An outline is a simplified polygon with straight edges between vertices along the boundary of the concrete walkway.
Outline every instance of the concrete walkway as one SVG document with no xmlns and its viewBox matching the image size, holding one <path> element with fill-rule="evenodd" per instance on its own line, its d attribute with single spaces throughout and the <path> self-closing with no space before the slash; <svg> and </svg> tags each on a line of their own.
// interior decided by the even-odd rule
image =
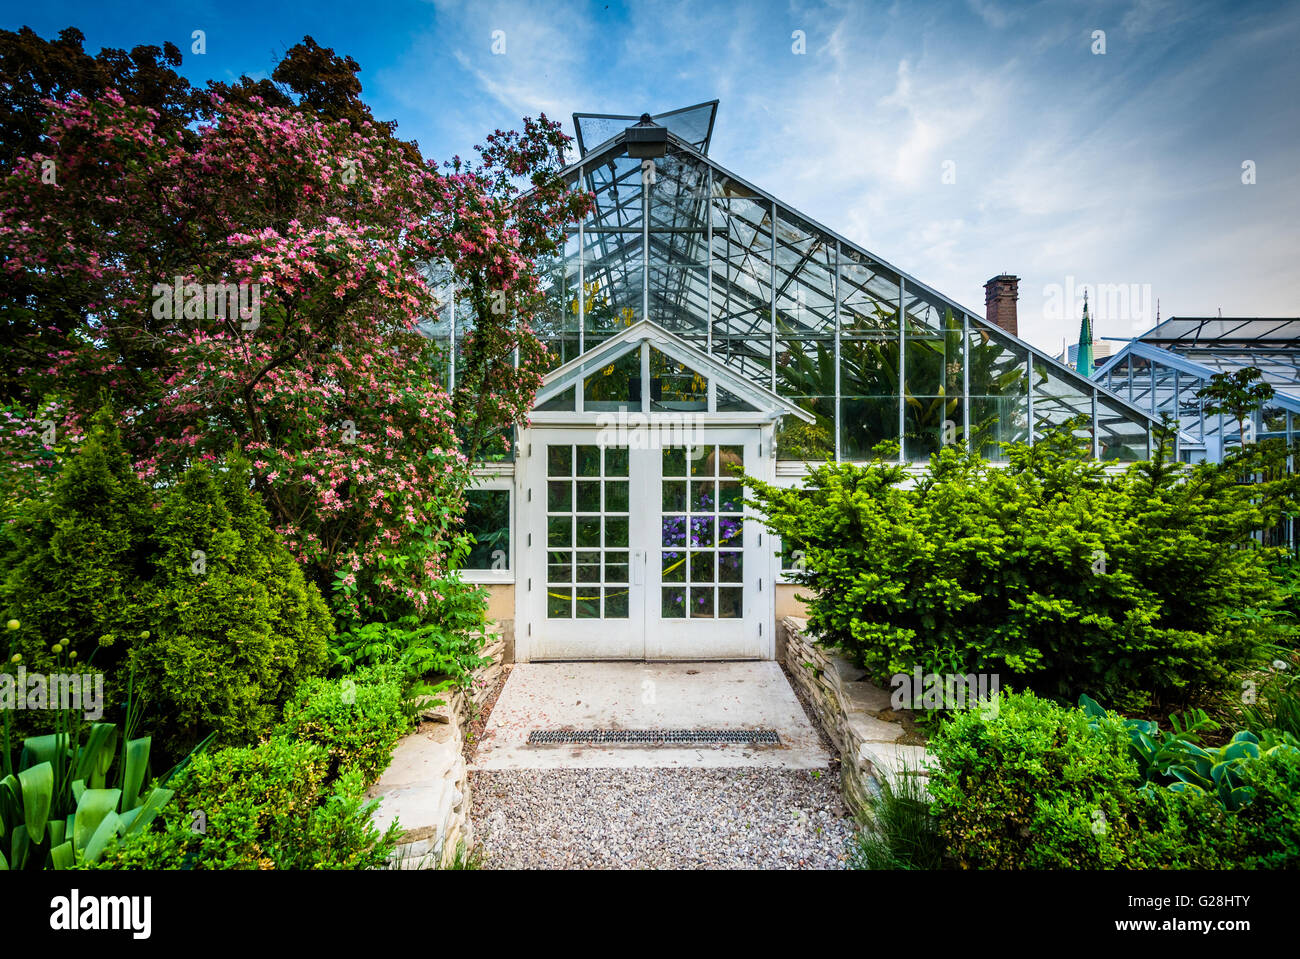
<svg viewBox="0 0 1300 959">
<path fill-rule="evenodd" d="M 514 666 L 489 717 L 472 770 L 751 767 L 806 770 L 825 769 L 830 759 L 777 662 L 724 662 L 652 663 L 621 662 L 617 663 L 533 663 Z M 781 741 L 780 747 L 737 744 L 684 747 L 617 745 L 528 745 L 528 734 L 535 729 L 600 729 L 775 729 Z"/>
</svg>

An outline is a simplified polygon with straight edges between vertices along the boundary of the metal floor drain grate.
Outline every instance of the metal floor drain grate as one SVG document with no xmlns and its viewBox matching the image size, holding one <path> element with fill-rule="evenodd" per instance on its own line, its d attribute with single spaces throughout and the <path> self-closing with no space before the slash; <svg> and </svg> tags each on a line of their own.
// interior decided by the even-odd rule
<svg viewBox="0 0 1300 959">
<path fill-rule="evenodd" d="M 602 744 L 699 745 L 741 743 L 753 745 L 781 745 L 776 731 L 769 729 L 721 730 L 692 730 L 678 729 L 662 730 L 604 729 L 582 730 L 548 730 L 536 729 L 529 732 L 528 745 L 575 744 Z"/>
</svg>

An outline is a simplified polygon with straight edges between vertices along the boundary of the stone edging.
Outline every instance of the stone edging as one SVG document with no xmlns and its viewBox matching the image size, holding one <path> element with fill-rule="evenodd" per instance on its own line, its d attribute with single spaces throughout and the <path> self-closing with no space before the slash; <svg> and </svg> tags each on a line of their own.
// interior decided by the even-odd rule
<svg viewBox="0 0 1300 959">
<path fill-rule="evenodd" d="M 467 766 L 464 757 L 464 731 L 472 720 L 472 711 L 483 704 L 501 671 L 505 644 L 499 632 L 487 635 L 481 655 L 491 661 L 474 671 L 468 692 L 458 689 L 440 696 L 446 703 L 423 711 L 421 728 L 398 741 L 388 768 L 366 795 L 381 800 L 372 820 L 382 832 L 395 819 L 405 828 L 388 862 L 391 869 L 443 869 L 452 863 L 461 845 L 468 851 L 473 845 Z"/>
<path fill-rule="evenodd" d="M 890 693 L 865 679 L 865 673 L 848 658 L 814 644 L 807 634 L 806 620 L 788 616 L 779 625 L 784 635 L 785 662 L 791 677 L 805 694 L 826 734 L 841 753 L 842 794 L 846 805 L 858 818 L 867 814 L 869 797 L 878 791 L 881 777 L 892 779 L 903 769 L 924 775 L 931 758 L 923 746 L 901 743 L 908 731 L 897 714 L 890 709 Z"/>
</svg>

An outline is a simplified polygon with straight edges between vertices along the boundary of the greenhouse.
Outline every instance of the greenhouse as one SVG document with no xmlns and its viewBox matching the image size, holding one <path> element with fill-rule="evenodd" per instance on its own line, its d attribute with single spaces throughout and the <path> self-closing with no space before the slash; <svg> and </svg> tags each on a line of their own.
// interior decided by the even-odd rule
<svg viewBox="0 0 1300 959">
<path fill-rule="evenodd" d="M 990 460 L 1004 460 L 1003 444 L 1033 439 L 1082 414 L 1097 457 L 1112 463 L 1147 456 L 1151 417 L 1015 335 L 1015 276 L 989 280 L 989 318 L 965 308 L 718 165 L 708 157 L 717 101 L 655 116 L 574 115 L 579 154 L 565 175 L 595 196 L 596 210 L 570 232 L 563 255 L 545 265 L 551 296 L 537 327 L 553 359 L 528 427 L 518 432 L 513 461 L 483 466 L 470 522 L 479 537 L 476 578 L 499 585 L 497 613 L 515 622 L 517 660 L 581 658 L 773 658 L 773 618 L 790 587 L 780 587 L 776 546 L 757 524 L 745 524 L 732 467 L 775 482 L 797 483 L 810 462 L 867 460 L 880 442 L 896 442 L 901 463 L 921 463 L 946 444 L 966 441 Z M 469 313 L 451 299 L 434 332 L 450 345 L 465 328 Z"/>
<path fill-rule="evenodd" d="M 1094 380 L 1158 421 L 1166 414 L 1178 420 L 1177 453 L 1182 462 L 1221 462 L 1226 451 L 1241 442 L 1243 429 L 1230 415 L 1205 413 L 1205 402 L 1196 395 L 1216 375 L 1255 367 L 1275 392 L 1273 399 L 1244 423 L 1245 440 L 1275 437 L 1292 442 L 1300 413 L 1300 318 L 1170 318 L 1125 345 L 1094 372 Z"/>
</svg>

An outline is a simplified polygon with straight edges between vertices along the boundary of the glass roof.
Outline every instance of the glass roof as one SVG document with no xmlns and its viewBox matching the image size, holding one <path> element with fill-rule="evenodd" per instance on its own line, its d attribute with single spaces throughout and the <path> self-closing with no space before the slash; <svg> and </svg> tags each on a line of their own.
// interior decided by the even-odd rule
<svg viewBox="0 0 1300 959">
<path fill-rule="evenodd" d="M 926 286 L 722 167 L 705 155 L 717 101 L 657 116 L 670 133 L 659 157 L 629 157 L 625 132 L 637 117 L 575 114 L 583 155 L 564 171 L 568 180 L 594 194 L 595 212 L 568 231 L 562 252 L 541 265 L 547 297 L 533 328 L 546 345 L 552 369 L 581 357 L 644 319 L 680 337 L 685 344 L 725 366 L 738 380 L 777 394 L 808 415 L 784 419 L 776 444 L 779 459 L 867 459 L 878 442 L 897 442 L 903 460 L 920 461 L 961 436 L 992 458 L 1003 443 L 1030 440 L 1077 414 L 1090 420 L 1099 457 L 1137 459 L 1146 444 L 1148 413 L 1107 395 L 1093 382 Z M 661 391 L 673 388 L 677 372 L 666 367 L 651 377 Z"/>
<path fill-rule="evenodd" d="M 718 104 L 717 99 L 708 102 L 652 116 L 653 120 L 661 125 L 703 154 L 707 155 Z M 629 126 L 638 122 L 639 116 L 575 113 L 573 119 L 580 156 L 584 156 L 593 149 L 616 136 Z"/>
<path fill-rule="evenodd" d="M 1160 344 L 1196 344 L 1208 341 L 1300 341 L 1300 318 L 1187 318 L 1171 317 L 1138 338 L 1145 342 Z"/>
</svg>

